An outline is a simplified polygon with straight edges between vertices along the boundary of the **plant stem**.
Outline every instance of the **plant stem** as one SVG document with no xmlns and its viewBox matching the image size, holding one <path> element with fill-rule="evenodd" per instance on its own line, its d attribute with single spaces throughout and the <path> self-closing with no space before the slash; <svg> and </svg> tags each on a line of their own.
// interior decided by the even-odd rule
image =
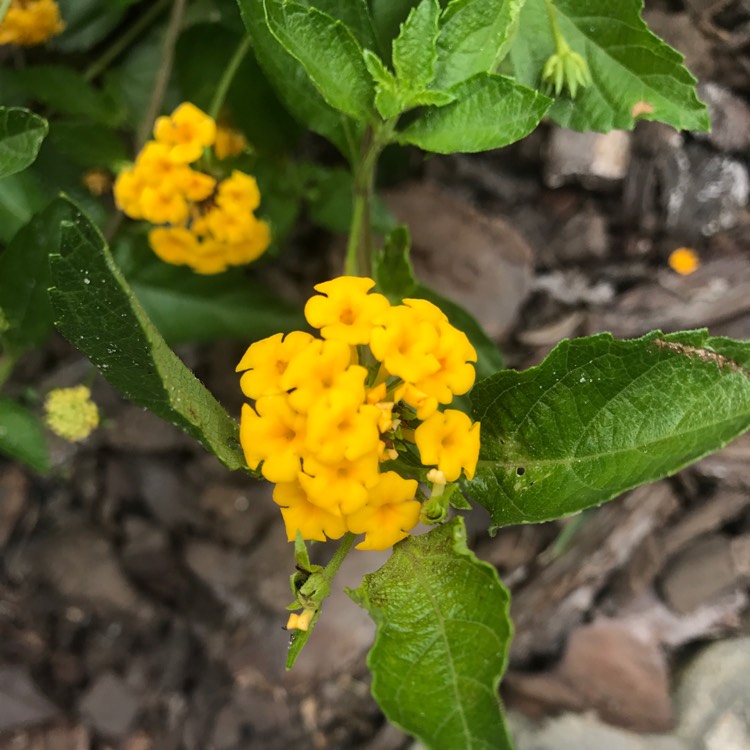
<svg viewBox="0 0 750 750">
<path fill-rule="evenodd" d="M 240 65 L 251 47 L 251 41 L 249 36 L 245 35 L 232 56 L 227 65 L 217 86 L 208 114 L 215 120 L 216 120 L 224 103 L 229 89 Z"/>
<path fill-rule="evenodd" d="M 545 0 L 546 7 L 551 28 L 555 43 L 556 51 L 558 54 L 562 54 L 567 51 L 569 47 L 559 28 L 555 8 L 553 4 L 553 0 Z"/>
<path fill-rule="evenodd" d="M 92 81 L 104 72 L 116 58 L 141 36 L 146 29 L 168 8 L 171 0 L 159 0 L 150 7 L 107 49 L 95 60 L 89 66 L 82 75 L 86 81 Z"/>
<path fill-rule="evenodd" d="M 185 10 L 186 0 L 174 0 L 170 17 L 165 33 L 161 59 L 154 83 L 151 96 L 147 110 L 139 129 L 137 136 L 137 146 L 139 151 L 146 141 L 154 121 L 159 114 L 167 88 L 172 69 L 175 45 L 181 28 Z"/>
<path fill-rule="evenodd" d="M 11 4 L 12 0 L 0 0 L 0 24 L 3 21 Z"/>
<path fill-rule="evenodd" d="M 377 160 L 383 148 L 389 141 L 395 125 L 395 120 L 378 123 L 374 128 L 368 127 L 363 137 L 360 162 L 354 166 L 353 193 L 353 209 L 345 265 L 345 274 L 350 275 L 371 276 L 373 272 L 372 265 L 372 242 L 371 209 Z"/>
<path fill-rule="evenodd" d="M 323 573 L 329 581 L 333 579 L 347 555 L 351 549 L 356 538 L 353 533 L 347 532 L 333 556 L 328 565 L 324 568 Z"/>
</svg>

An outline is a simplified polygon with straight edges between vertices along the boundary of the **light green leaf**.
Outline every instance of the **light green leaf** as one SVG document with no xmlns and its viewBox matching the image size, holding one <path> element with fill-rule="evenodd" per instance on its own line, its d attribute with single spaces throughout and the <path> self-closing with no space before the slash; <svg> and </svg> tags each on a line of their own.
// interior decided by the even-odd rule
<svg viewBox="0 0 750 750">
<path fill-rule="evenodd" d="M 678 129 L 706 131 L 710 125 L 707 110 L 695 94 L 695 79 L 682 64 L 683 57 L 649 31 L 641 18 L 642 0 L 623 0 L 614 4 L 608 0 L 554 0 L 560 29 L 570 47 L 586 59 L 594 84 L 579 91 L 575 99 L 563 98 L 556 100 L 549 114 L 560 125 L 578 130 L 608 131 L 615 128 L 632 128 L 635 122 L 634 109 L 640 118 L 668 123 Z M 520 30 L 509 53 L 517 80 L 529 86 L 539 86 L 543 66 L 555 49 L 544 0 L 527 0 L 521 14 Z"/>
<path fill-rule="evenodd" d="M 33 413 L 12 399 L 0 396 L 0 453 L 11 458 L 22 462 L 37 472 L 44 473 L 49 470 L 49 461 L 44 432 L 40 421 Z"/>
<path fill-rule="evenodd" d="M 378 626 L 375 643 L 367 658 L 373 675 L 372 692 L 389 721 L 419 738 L 431 750 L 510 750 L 512 746 L 505 727 L 497 690 L 504 669 L 511 632 L 507 593 L 492 566 L 477 559 L 467 547 L 463 519 L 457 518 L 421 536 L 411 537 L 396 545 L 391 558 L 380 570 L 365 576 L 360 588 L 349 593 L 356 602 L 366 609 Z"/>
<path fill-rule="evenodd" d="M 509 78 L 492 74 L 480 74 L 450 90 L 457 100 L 447 106 L 429 108 L 416 120 L 396 135 L 398 142 L 411 144 L 435 153 L 476 152 L 502 147 L 518 140 L 535 130 L 552 101 L 538 92 L 516 83 Z"/>
<path fill-rule="evenodd" d="M 518 26 L 519 15 L 525 0 L 450 0 L 440 20 L 440 33 L 437 43 L 438 56 L 435 72 L 435 87 L 446 89 L 479 73 L 493 72 L 506 53 Z"/>
<path fill-rule="evenodd" d="M 560 343 L 541 365 L 523 372 L 503 371 L 478 383 L 473 390 L 474 418 L 481 422 L 481 451 L 476 477 L 468 484 L 468 493 L 490 511 L 494 526 L 550 520 L 602 503 L 633 487 L 667 476 L 720 447 L 750 428 L 750 343 L 710 337 L 705 330 L 670 334 L 655 332 L 634 340 L 615 340 L 608 333 Z"/>
<path fill-rule="evenodd" d="M 339 112 L 329 106 L 312 83 L 305 69 L 299 61 L 288 52 L 271 31 L 266 20 L 263 0 L 238 0 L 244 24 L 252 39 L 254 54 L 284 105 L 294 117 L 317 133 L 332 141 L 351 162 L 357 158 L 357 144 L 359 140 L 358 128 Z"/>
<path fill-rule="evenodd" d="M 52 252 L 56 252 L 59 244 L 59 223 L 67 214 L 57 201 L 32 218 L 30 222 L 17 233 L 0 257 L 0 308 L 10 327 L 2 336 L 13 351 L 19 352 L 42 344 L 52 328 L 53 321 L 48 292 L 50 281 L 48 255 Z"/>
<path fill-rule="evenodd" d="M 52 284 L 50 295 L 57 326 L 64 336 L 88 356 L 106 379 L 132 401 L 179 427 L 198 440 L 230 469 L 243 468 L 245 464 L 239 444 L 237 425 L 207 390 L 168 347 L 134 296 L 111 257 L 103 238 L 94 225 L 71 202 L 60 199 L 69 209 L 68 217 L 61 224 L 60 251 L 50 256 Z"/>
<path fill-rule="evenodd" d="M 25 169 L 35 160 L 42 142 L 48 131 L 47 121 L 25 109 L 19 108 L 0 107 L 0 179 Z"/>
<path fill-rule="evenodd" d="M 438 22 L 440 7 L 438 0 L 421 0 L 418 6 L 413 9 L 402 26 L 399 36 L 393 41 L 392 59 L 395 72 L 402 85 L 413 90 L 419 90 L 428 86 L 434 78 L 437 55 L 436 44 L 438 33 Z"/>
<path fill-rule="evenodd" d="M 241 270 L 233 270 L 213 276 L 201 276 L 184 267 L 172 266 L 161 261 L 142 243 L 136 246 L 123 242 L 116 250 L 115 255 L 126 279 L 151 320 L 169 344 L 209 341 L 226 338 L 250 342 L 276 333 L 307 328 L 302 312 L 281 301 L 265 284 Z"/>
<path fill-rule="evenodd" d="M 264 0 L 266 19 L 269 29 L 286 51 L 301 63 L 314 86 L 329 105 L 360 122 L 367 122 L 372 115 L 373 88 L 362 55 L 362 50 L 352 33 L 344 24 L 317 9 L 282 0 Z"/>
<path fill-rule="evenodd" d="M 377 43 L 367 0 L 348 0 L 344 3 L 339 0 L 305 0 L 301 4 L 316 8 L 343 23 L 354 35 L 361 47 L 375 50 Z"/>
</svg>

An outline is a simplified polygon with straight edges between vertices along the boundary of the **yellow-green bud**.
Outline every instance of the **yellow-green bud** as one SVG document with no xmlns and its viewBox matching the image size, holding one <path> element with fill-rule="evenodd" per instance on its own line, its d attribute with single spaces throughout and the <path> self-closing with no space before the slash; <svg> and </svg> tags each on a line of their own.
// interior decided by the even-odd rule
<svg viewBox="0 0 750 750">
<path fill-rule="evenodd" d="M 75 387 L 55 389 L 49 392 L 44 405 L 46 416 L 46 423 L 53 432 L 64 439 L 74 442 L 83 440 L 89 436 L 99 423 L 99 414 L 97 406 L 91 399 L 91 392 L 86 386 L 80 385 Z"/>
</svg>

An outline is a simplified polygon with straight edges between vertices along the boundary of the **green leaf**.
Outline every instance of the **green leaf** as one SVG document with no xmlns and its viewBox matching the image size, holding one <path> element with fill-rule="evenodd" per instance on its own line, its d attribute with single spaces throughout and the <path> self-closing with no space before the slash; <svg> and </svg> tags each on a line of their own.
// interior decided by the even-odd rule
<svg viewBox="0 0 750 750">
<path fill-rule="evenodd" d="M 10 241 L 19 230 L 30 221 L 33 215 L 44 208 L 51 201 L 48 192 L 41 183 L 35 169 L 28 169 L 22 172 L 0 179 L 0 242 L 6 243 Z"/>
<path fill-rule="evenodd" d="M 608 333 L 560 343 L 540 365 L 521 373 L 507 370 L 477 383 L 472 392 L 475 419 L 481 422 L 480 460 L 475 478 L 468 484 L 468 493 L 490 511 L 494 527 L 554 519 L 602 503 L 633 487 L 667 476 L 720 447 L 750 428 L 750 344 L 710 337 L 704 330 L 671 334 L 653 332 L 637 340 L 616 340 Z"/>
<path fill-rule="evenodd" d="M 266 20 L 272 33 L 289 54 L 299 61 L 319 93 L 330 106 L 363 123 L 368 121 L 372 113 L 373 89 L 363 58 L 362 49 L 349 29 L 342 23 L 315 8 L 305 6 L 286 0 L 264 0 Z"/>
<path fill-rule="evenodd" d="M 665 122 L 679 129 L 707 131 L 710 126 L 707 110 L 695 94 L 695 79 L 682 64 L 683 57 L 649 31 L 641 18 L 642 0 L 623 0 L 614 4 L 608 0 L 555 0 L 556 15 L 561 32 L 571 48 L 586 59 L 594 84 L 579 91 L 575 99 L 563 98 L 556 100 L 549 114 L 560 125 L 578 130 L 608 131 L 615 128 L 633 128 L 635 120 L 632 114 L 635 106 L 640 118 Z M 522 12 L 519 32 L 511 49 L 510 57 L 517 79 L 527 85 L 538 87 L 545 62 L 556 50 L 543 0 L 527 0 Z"/>
<path fill-rule="evenodd" d="M 435 87 L 448 88 L 479 73 L 493 72 L 509 48 L 509 43 L 517 29 L 520 11 L 526 0 L 452 0 L 446 7 L 440 22 L 440 33 L 437 43 L 438 58 L 435 70 Z"/>
<path fill-rule="evenodd" d="M 230 124 L 239 129 L 257 149 L 278 153 L 288 152 L 294 147 L 299 135 L 299 128 L 279 101 L 257 62 L 251 55 L 246 55 L 242 62 L 225 98 L 225 107 L 228 111 Z M 175 51 L 175 67 L 183 99 L 192 102 L 205 111 L 209 110 L 215 94 L 216 85 L 242 38 L 241 34 L 220 25 L 207 23 L 194 25 L 181 34 Z"/>
<path fill-rule="evenodd" d="M 115 172 L 121 163 L 129 158 L 125 144 L 115 130 L 105 125 L 85 120 L 63 120 L 52 123 L 49 140 L 59 153 L 74 163 L 87 168 L 106 168 Z"/>
<path fill-rule="evenodd" d="M 65 23 L 65 30 L 60 36 L 53 39 L 49 44 L 53 48 L 64 52 L 85 51 L 97 44 L 110 34 L 119 23 L 123 16 L 125 8 L 132 3 L 125 0 L 59 0 L 60 14 Z"/>
<path fill-rule="evenodd" d="M 447 106 L 427 108 L 420 117 L 396 135 L 398 142 L 411 144 L 435 153 L 476 152 L 502 147 L 518 140 L 534 130 L 550 105 L 552 101 L 538 92 L 516 83 L 509 78 L 492 74 L 480 74 L 450 90 L 457 100 Z"/>
<path fill-rule="evenodd" d="M 511 631 L 508 609 L 509 597 L 493 566 L 478 560 L 467 547 L 463 519 L 457 518 L 421 536 L 411 537 L 395 545 L 392 557 L 380 570 L 365 576 L 361 588 L 348 593 L 368 612 L 378 627 L 375 643 L 367 658 L 373 675 L 372 692 L 390 722 L 419 738 L 431 750 L 500 750 L 512 748 L 496 690 L 504 670 Z"/>
<path fill-rule="evenodd" d="M 422 0 L 411 12 L 402 26 L 399 36 L 393 41 L 392 57 L 394 69 L 401 84 L 414 90 L 423 89 L 432 82 L 435 72 L 435 65 L 437 58 L 436 44 L 438 33 L 438 22 L 440 7 L 438 0 Z"/>
<path fill-rule="evenodd" d="M 0 453 L 22 462 L 38 473 L 46 473 L 49 469 L 49 461 L 44 433 L 40 420 L 30 411 L 12 399 L 0 396 Z"/>
<path fill-rule="evenodd" d="M 355 125 L 326 103 L 311 81 L 304 68 L 297 59 L 287 52 L 271 31 L 266 20 L 263 0 L 238 0 L 244 24 L 252 39 L 254 54 L 284 105 L 296 119 L 335 144 L 343 154 L 353 162 L 358 154 L 356 145 L 359 141 L 359 134 Z"/>
<path fill-rule="evenodd" d="M 339 0 L 305 0 L 301 4 L 315 8 L 342 22 L 354 35 L 362 48 L 375 49 L 377 44 L 372 20 L 368 6 L 367 0 L 348 0 L 344 3 Z"/>
<path fill-rule="evenodd" d="M 32 98 L 42 103 L 55 112 L 67 115 L 78 116 L 97 122 L 114 126 L 121 122 L 123 113 L 110 95 L 94 88 L 81 74 L 69 68 L 49 65 L 29 67 L 18 72 L 18 80 Z"/>
<path fill-rule="evenodd" d="M 168 347 L 134 296 L 111 257 L 103 238 L 94 225 L 70 201 L 59 199 L 69 210 L 68 218 L 61 222 L 60 252 L 50 256 L 52 284 L 50 295 L 57 326 L 64 336 L 88 356 L 106 379 L 132 401 L 179 427 L 198 440 L 230 469 L 244 468 L 245 464 L 239 444 L 237 425 L 207 390 Z"/>
<path fill-rule="evenodd" d="M 502 356 L 496 344 L 487 335 L 477 320 L 461 306 L 442 296 L 420 283 L 415 277 L 409 257 L 410 240 L 408 230 L 405 226 L 400 226 L 388 235 L 383 250 L 373 258 L 374 275 L 378 290 L 390 299 L 391 303 L 398 304 L 405 298 L 419 298 L 428 300 L 439 307 L 447 316 L 452 325 L 465 333 L 476 350 L 478 359 L 476 365 L 477 379 L 488 377 L 504 367 Z"/>
<path fill-rule="evenodd" d="M 248 276 L 243 270 L 234 270 L 212 276 L 201 276 L 186 268 L 169 265 L 159 260 L 143 242 L 133 247 L 131 243 L 122 242 L 116 249 L 116 257 L 126 279 L 151 320 L 169 344 L 174 345 L 187 342 L 209 342 L 221 338 L 230 338 L 249 342 L 278 333 L 307 328 L 302 312 L 279 300 L 262 281 Z"/>
<path fill-rule="evenodd" d="M 33 217 L 29 223 L 18 232 L 0 257 L 0 308 L 11 327 L 3 335 L 3 339 L 16 353 L 42 344 L 52 328 L 53 319 L 48 292 L 50 281 L 48 256 L 52 252 L 56 252 L 59 241 L 59 222 L 67 215 L 59 203 L 55 202 L 45 210 Z"/>
<path fill-rule="evenodd" d="M 25 109 L 17 108 L 0 107 L 0 179 L 23 170 L 35 160 L 42 142 L 48 131 L 47 121 Z"/>
<path fill-rule="evenodd" d="M 386 62 L 391 63 L 392 42 L 399 33 L 400 25 L 405 22 L 410 12 L 420 0 L 369 0 L 370 12 L 380 55 Z"/>
</svg>

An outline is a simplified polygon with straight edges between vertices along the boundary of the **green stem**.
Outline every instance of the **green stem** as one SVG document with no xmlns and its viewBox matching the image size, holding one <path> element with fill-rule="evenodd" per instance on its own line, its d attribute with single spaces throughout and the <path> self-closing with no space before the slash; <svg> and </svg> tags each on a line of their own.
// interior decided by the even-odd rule
<svg viewBox="0 0 750 750">
<path fill-rule="evenodd" d="M 0 0 L 0 24 L 3 21 L 11 4 L 12 0 Z"/>
<path fill-rule="evenodd" d="M 208 112 L 211 117 L 216 121 L 223 105 L 232 82 L 240 66 L 251 46 L 251 41 L 249 36 L 245 35 L 233 54 L 226 67 L 218 84 Z"/>
<path fill-rule="evenodd" d="M 89 66 L 82 75 L 86 81 L 92 81 L 99 77 L 110 65 L 122 53 L 133 43 L 142 36 L 144 31 L 169 7 L 171 0 L 158 0 L 141 16 L 107 49 L 95 60 Z"/>
<path fill-rule="evenodd" d="M 395 120 L 380 123 L 373 128 L 367 128 L 363 137 L 360 162 L 354 166 L 353 195 L 353 209 L 345 265 L 345 275 L 372 276 L 372 242 L 371 209 L 374 187 L 374 180 L 378 157 L 384 147 L 390 140 L 395 124 Z"/>
<path fill-rule="evenodd" d="M 330 581 L 334 578 L 344 560 L 353 546 L 356 537 L 352 532 L 347 532 L 329 563 L 322 571 L 326 578 Z"/>
<path fill-rule="evenodd" d="M 147 140 L 154 122 L 160 111 L 167 88 L 173 65 L 175 45 L 181 28 L 185 10 L 186 0 L 173 0 L 172 11 L 165 32 L 161 58 L 157 71 L 148 108 L 139 128 L 137 139 L 138 151 L 144 145 Z"/>
<path fill-rule="evenodd" d="M 545 0 L 546 7 L 550 24 L 555 43 L 556 51 L 558 54 L 562 54 L 567 51 L 569 47 L 559 27 L 556 14 L 556 11 L 552 0 Z"/>
</svg>

